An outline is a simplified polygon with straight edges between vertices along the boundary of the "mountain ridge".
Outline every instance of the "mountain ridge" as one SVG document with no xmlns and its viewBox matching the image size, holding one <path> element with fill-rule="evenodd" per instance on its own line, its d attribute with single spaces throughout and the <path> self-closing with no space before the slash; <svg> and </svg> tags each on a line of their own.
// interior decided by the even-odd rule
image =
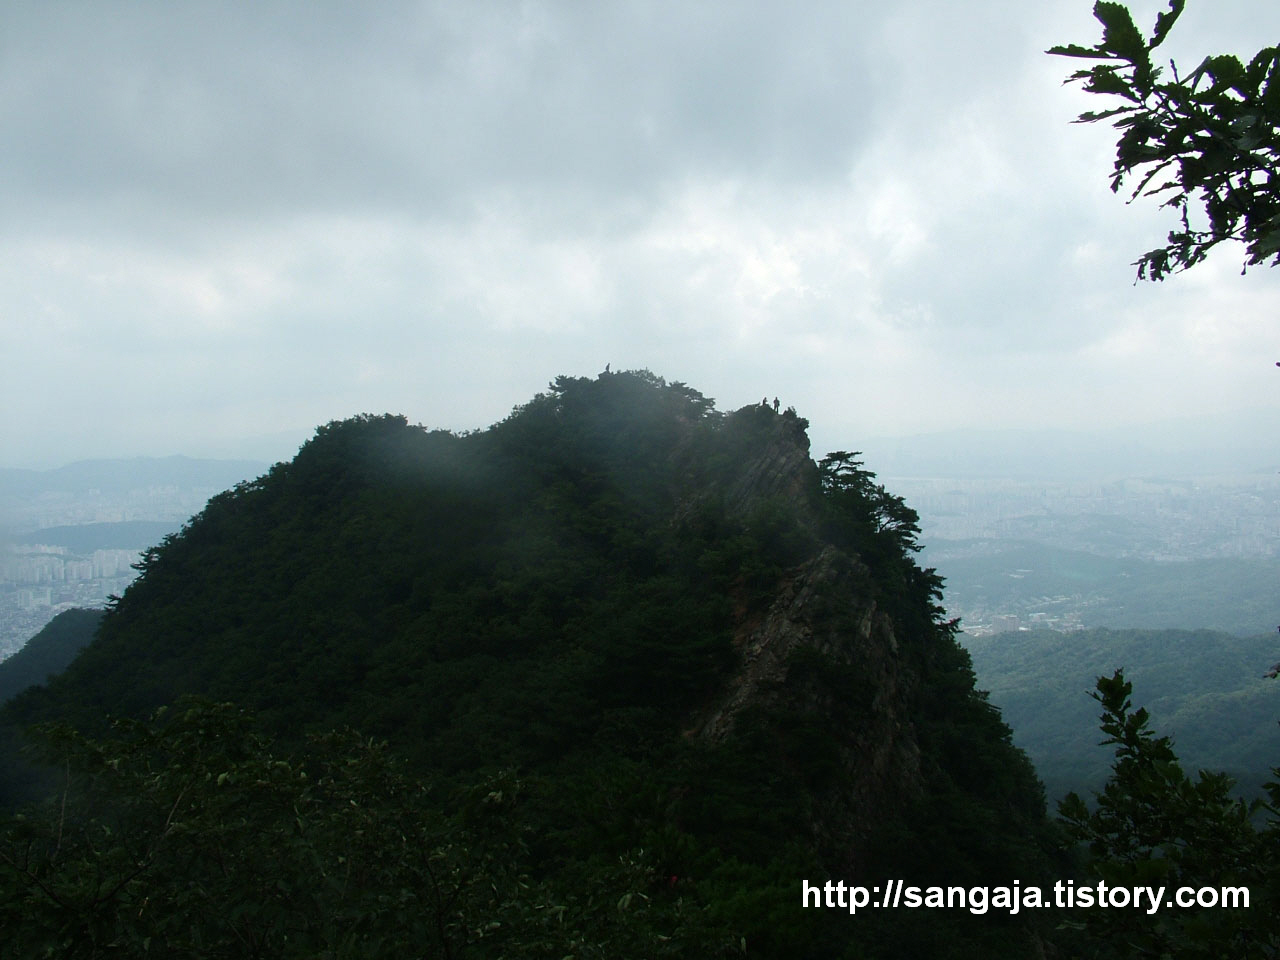
<svg viewBox="0 0 1280 960">
<path fill-rule="evenodd" d="M 536 832 L 550 870 L 568 869 L 602 833 L 619 854 L 633 844 L 654 851 L 667 875 L 701 879 L 707 892 L 738 876 L 732 920 L 782 956 L 783 931 L 826 930 L 812 956 L 828 955 L 837 926 L 794 909 L 794 881 L 776 878 L 779 863 L 811 873 L 880 880 L 891 869 L 944 883 L 1045 874 L 1051 854 L 1039 782 L 994 709 L 974 690 L 972 668 L 936 601 L 941 581 L 914 563 L 916 517 L 847 452 L 811 461 L 804 418 L 755 405 L 724 414 L 696 390 L 637 370 L 590 379 L 563 377 L 487 431 L 462 436 L 410 426 L 402 416 L 366 415 L 322 426 L 294 459 L 211 499 L 203 512 L 143 556 L 141 575 L 106 615 L 94 641 L 61 676 L 14 699 L 0 714 L 9 728 L 43 720 L 71 720 L 92 734 L 108 715 L 138 717 L 189 693 L 242 703 L 287 742 L 345 724 L 387 739 L 421 777 L 443 784 L 520 768 L 545 811 Z M 1023 955 L 1034 922 L 989 922 L 935 912 L 923 928 L 888 914 L 868 919 L 862 944 L 904 957 L 930 940 L 970 943 L 974 955 Z M 767 915 L 746 906 L 760 897 L 778 899 Z"/>
</svg>

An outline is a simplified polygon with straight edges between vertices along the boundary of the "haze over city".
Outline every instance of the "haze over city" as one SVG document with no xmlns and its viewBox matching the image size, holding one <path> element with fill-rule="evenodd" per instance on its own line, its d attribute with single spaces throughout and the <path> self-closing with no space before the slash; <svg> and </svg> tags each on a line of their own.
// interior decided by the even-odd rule
<svg viewBox="0 0 1280 960">
<path fill-rule="evenodd" d="M 81 458 L 171 454 L 286 460 L 317 424 L 365 411 L 393 411 L 438 428 L 483 428 L 544 387 L 551 376 L 643 367 L 696 387 L 726 409 L 777 396 L 812 421 L 815 453 L 864 440 L 959 429 L 1097 430 L 1189 417 L 1244 425 L 1275 419 L 1280 391 L 1275 325 L 1280 279 L 1262 267 L 1240 277 L 1241 251 L 1223 247 L 1196 270 L 1161 284 L 1134 284 L 1133 259 L 1162 241 L 1171 221 L 1151 201 L 1127 205 L 1107 187 L 1115 137 L 1108 127 L 1071 125 L 1090 97 L 1061 81 L 1076 64 L 1044 53 L 1052 44 L 1097 42 L 1090 1 L 915 3 L 393 4 L 9 4 L 1 43 L 0 346 L 6 361 L 0 467 L 50 468 Z M 1246 56 L 1280 31 L 1280 6 L 1258 0 L 1191 2 L 1167 47 L 1184 64 L 1221 51 Z M 1133 15 L 1147 29 L 1164 3 L 1137 2 Z"/>
</svg>

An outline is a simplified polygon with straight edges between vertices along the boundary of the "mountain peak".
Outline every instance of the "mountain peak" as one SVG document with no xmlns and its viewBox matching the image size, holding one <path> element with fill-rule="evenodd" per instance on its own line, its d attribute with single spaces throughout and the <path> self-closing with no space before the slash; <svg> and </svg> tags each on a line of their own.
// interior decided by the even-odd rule
<svg viewBox="0 0 1280 960">
<path fill-rule="evenodd" d="M 142 574 L 103 620 L 97 638 L 60 678 L 13 701 L 2 715 L 11 723 L 62 717 L 91 729 L 106 715 L 139 715 L 190 692 L 251 707 L 274 735 L 299 744 L 303 734 L 347 725 L 387 739 L 419 776 L 434 782 L 469 782 L 503 768 L 518 768 L 547 810 L 541 843 L 566 843 L 581 856 L 597 856 L 602 831 L 613 856 L 632 844 L 662 851 L 664 876 L 713 876 L 721 863 L 762 877 L 776 858 L 802 852 L 813 871 L 843 870 L 847 879 L 971 862 L 1022 870 L 1022 841 L 1008 835 L 1009 822 L 1031 835 L 1041 828 L 1044 807 L 1031 770 L 974 686 L 966 657 L 934 602 L 940 581 L 912 560 L 913 515 L 847 453 L 820 466 L 810 459 L 806 420 L 768 403 L 722 414 L 698 391 L 641 370 L 561 378 L 492 428 L 460 436 L 410 425 L 404 416 L 368 414 L 322 426 L 292 461 L 212 499 L 204 511 L 142 559 Z M 885 846 L 882 837 L 913 833 L 912 818 L 930 816 L 941 825 L 926 843 Z M 978 836 L 966 826 L 976 818 L 1006 826 Z"/>
</svg>

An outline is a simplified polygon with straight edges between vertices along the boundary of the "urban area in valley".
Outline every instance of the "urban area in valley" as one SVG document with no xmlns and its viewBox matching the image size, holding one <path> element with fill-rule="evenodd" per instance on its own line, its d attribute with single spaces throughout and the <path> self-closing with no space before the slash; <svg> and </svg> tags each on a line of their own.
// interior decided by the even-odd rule
<svg viewBox="0 0 1280 960">
<path fill-rule="evenodd" d="M 936 568 L 946 579 L 945 606 L 968 634 L 977 635 L 1041 627 L 1067 631 L 1092 627 L 1211 628 L 1246 634 L 1273 630 L 1280 619 L 1275 587 L 1280 580 L 1280 477 L 1272 472 L 1176 480 L 1148 479 L 1058 482 L 1024 479 L 891 479 L 886 484 L 921 514 L 922 564 Z"/>
<path fill-rule="evenodd" d="M 132 568 L 144 551 L 178 529 L 217 493 L 265 470 L 267 465 L 240 461 L 204 461 L 177 457 L 130 460 L 86 461 L 49 471 L 0 470 L 0 524 L 0 660 L 14 652 L 59 612 L 76 607 L 99 608 L 124 591 L 138 573 Z"/>
</svg>

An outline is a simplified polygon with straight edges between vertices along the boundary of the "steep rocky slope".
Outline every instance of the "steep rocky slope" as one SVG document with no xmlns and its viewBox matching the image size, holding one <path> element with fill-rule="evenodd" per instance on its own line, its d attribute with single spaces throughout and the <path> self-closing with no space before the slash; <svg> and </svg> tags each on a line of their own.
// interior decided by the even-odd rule
<svg viewBox="0 0 1280 960">
<path fill-rule="evenodd" d="M 681 893 L 777 956 L 790 938 L 822 956 L 846 933 L 835 918 L 797 909 L 799 882 L 837 876 L 853 882 L 1009 883 L 1045 875 L 1048 845 L 1040 785 L 995 712 L 975 690 L 968 660 L 936 603 L 940 582 L 913 562 L 915 515 L 848 454 L 812 461 L 803 418 L 757 406 L 722 415 L 695 390 L 640 372 L 558 381 L 488 431 L 461 436 L 409 426 L 402 418 L 365 416 L 323 427 L 293 461 L 212 500 L 204 512 L 145 558 L 143 574 L 105 618 L 96 640 L 60 678 L 11 702 L 2 717 L 9 726 L 62 718 L 93 731 L 110 715 L 141 715 L 183 694 L 197 693 L 251 707 L 284 743 L 344 724 L 387 739 L 421 777 L 442 784 L 466 783 L 504 768 L 519 770 L 536 802 L 529 840 L 552 875 L 590 858 L 643 848 L 657 876 L 684 878 Z M 975 918 L 937 912 L 925 923 L 884 911 L 861 920 L 848 948 L 896 955 L 948 946 L 952 955 L 1022 955 L 1034 941 L 1023 918 Z"/>
</svg>

